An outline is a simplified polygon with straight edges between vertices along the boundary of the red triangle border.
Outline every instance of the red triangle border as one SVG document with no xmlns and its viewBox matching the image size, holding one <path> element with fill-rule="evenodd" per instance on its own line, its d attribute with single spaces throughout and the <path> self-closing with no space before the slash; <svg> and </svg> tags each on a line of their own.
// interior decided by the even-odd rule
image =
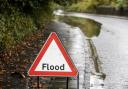
<svg viewBox="0 0 128 89">
<path fill-rule="evenodd" d="M 28 75 L 31 76 L 57 76 L 72 77 L 76 77 L 78 73 L 77 69 L 73 63 L 71 59 L 67 53 L 61 42 L 58 37 L 56 33 L 54 32 L 52 32 L 48 38 L 44 45 L 41 49 L 41 50 L 33 63 L 28 72 Z M 34 71 L 39 63 L 41 59 L 47 50 L 50 45 L 52 41 L 53 40 L 54 40 L 62 53 L 65 59 L 72 71 L 73 72 L 59 72 L 55 71 L 57 72 L 54 71 L 50 71 L 52 72 L 48 71 Z"/>
</svg>

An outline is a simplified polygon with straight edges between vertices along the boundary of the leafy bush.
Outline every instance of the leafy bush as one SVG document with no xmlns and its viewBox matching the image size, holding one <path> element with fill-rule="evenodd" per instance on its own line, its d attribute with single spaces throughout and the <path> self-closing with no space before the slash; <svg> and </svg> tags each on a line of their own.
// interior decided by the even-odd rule
<svg viewBox="0 0 128 89">
<path fill-rule="evenodd" d="M 74 11 L 83 12 L 90 11 L 94 11 L 96 6 L 100 3 L 97 2 L 97 0 L 82 0 L 77 3 L 72 4 L 72 5 L 67 8 L 68 11 Z"/>
<path fill-rule="evenodd" d="M 52 13 L 53 9 L 55 9 L 54 7 L 58 4 L 63 6 L 70 3 L 75 0 L 0 0 L 0 51 L 11 48 L 12 47 L 17 43 L 21 42 L 27 34 L 28 35 L 29 35 L 34 32 L 39 30 L 43 30 L 46 23 L 48 23 L 52 18 Z M 57 3 L 56 5 L 55 4 L 56 3 Z M 54 3 L 54 6 L 53 4 Z"/>
<path fill-rule="evenodd" d="M 96 8 L 96 7 L 101 6 L 108 6 L 113 7 L 118 9 L 122 7 L 127 8 L 128 6 L 128 0 L 77 0 L 77 3 L 73 3 L 72 5 L 67 7 L 67 10 L 70 11 L 86 12 L 94 11 L 92 12 L 94 12 Z"/>
<path fill-rule="evenodd" d="M 47 23 L 52 17 L 52 9 L 50 5 L 50 1 L 40 0 L 1 0 L 0 3 L 0 51 L 1 51 L 12 48 L 16 44 L 21 42 L 26 36 L 31 34 L 36 31 L 41 30 L 43 30 L 45 23 Z"/>
<path fill-rule="evenodd" d="M 31 17 L 29 16 L 25 16 L 18 13 L 17 15 L 16 12 L 14 16 L 14 14 L 9 16 L 4 15 L 0 15 L 0 19 L 1 17 L 0 22 L 0 46 L 1 44 L 0 48 L 1 47 L 0 49 L 10 48 L 16 43 L 20 42 L 25 36 L 30 34 L 35 31 L 36 31 L 37 28 L 36 27 Z"/>
</svg>

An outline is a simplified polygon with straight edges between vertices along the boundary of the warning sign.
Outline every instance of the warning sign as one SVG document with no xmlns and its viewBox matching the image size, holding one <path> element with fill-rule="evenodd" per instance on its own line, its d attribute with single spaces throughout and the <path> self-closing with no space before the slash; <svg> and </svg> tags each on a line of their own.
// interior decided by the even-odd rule
<svg viewBox="0 0 128 89">
<path fill-rule="evenodd" d="M 65 77 L 72 76 L 77 76 L 77 70 L 73 63 L 72 62 L 69 56 L 65 50 L 63 46 L 56 33 L 54 32 L 52 32 L 45 43 L 37 57 L 32 65 L 29 70 L 28 73 L 31 76 L 67 76 Z"/>
</svg>

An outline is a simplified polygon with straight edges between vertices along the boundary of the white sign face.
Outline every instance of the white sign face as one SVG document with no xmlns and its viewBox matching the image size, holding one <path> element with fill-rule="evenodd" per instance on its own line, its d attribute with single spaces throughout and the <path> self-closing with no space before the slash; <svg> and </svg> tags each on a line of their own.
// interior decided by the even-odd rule
<svg viewBox="0 0 128 89">
<path fill-rule="evenodd" d="M 36 68 L 35 71 L 55 71 L 68 72 L 72 72 L 70 68 L 63 55 L 57 45 L 55 41 L 53 39 L 50 45 L 44 55 L 39 63 Z"/>
</svg>

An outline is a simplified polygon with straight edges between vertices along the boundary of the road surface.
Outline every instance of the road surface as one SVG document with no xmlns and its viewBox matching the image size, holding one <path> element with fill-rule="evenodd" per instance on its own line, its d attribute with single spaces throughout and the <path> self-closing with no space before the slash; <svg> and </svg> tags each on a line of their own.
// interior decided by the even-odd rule
<svg viewBox="0 0 128 89">
<path fill-rule="evenodd" d="M 48 30 L 45 31 L 49 34 L 51 32 L 56 32 L 58 35 L 64 46 L 74 63 L 79 72 L 79 89 L 89 89 L 90 71 L 90 64 L 89 57 L 88 53 L 89 54 L 87 42 L 86 43 L 85 37 L 84 35 L 78 27 L 73 27 L 65 23 L 57 21 L 54 21 L 54 22 L 48 25 Z M 76 79 L 78 78 L 70 78 L 69 81 L 69 89 L 78 89 L 77 86 L 77 81 Z M 61 81 L 59 83 L 58 79 L 55 84 L 56 88 L 55 86 L 54 89 L 65 89 L 65 83 Z"/>
<path fill-rule="evenodd" d="M 121 18 L 117 16 L 101 16 L 89 14 L 77 13 L 69 13 L 68 15 L 77 17 L 88 18 L 98 21 L 98 22 L 102 23 L 102 26 L 100 36 L 96 38 L 93 38 L 92 40 L 97 50 L 99 56 L 102 63 L 101 65 L 102 67 L 103 72 L 106 74 L 105 85 L 105 89 L 128 89 L 128 22 L 127 18 Z"/>
</svg>

